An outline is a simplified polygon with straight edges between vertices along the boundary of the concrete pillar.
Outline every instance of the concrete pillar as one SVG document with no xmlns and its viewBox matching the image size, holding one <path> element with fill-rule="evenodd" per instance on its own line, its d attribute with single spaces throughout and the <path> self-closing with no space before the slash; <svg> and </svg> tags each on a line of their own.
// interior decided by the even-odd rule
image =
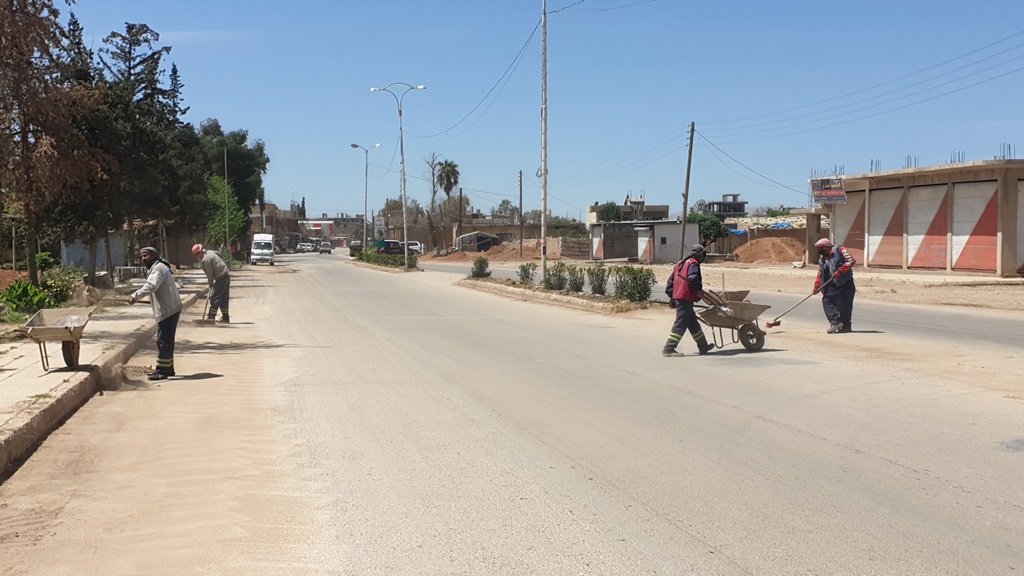
<svg viewBox="0 0 1024 576">
<path fill-rule="evenodd" d="M 806 237 L 805 248 L 806 250 L 805 259 L 808 264 L 812 264 L 817 261 L 817 253 L 814 245 L 816 241 L 822 237 L 821 214 L 806 214 Z"/>
<path fill-rule="evenodd" d="M 1011 174 L 1009 169 L 1005 168 L 1000 171 L 997 190 L 998 200 L 998 218 L 996 246 L 997 253 L 996 262 L 996 275 L 1005 277 L 1017 275 L 1018 256 L 1017 251 L 1017 239 L 1020 232 L 1017 228 L 1018 200 L 1018 182 L 1016 173 Z"/>
</svg>

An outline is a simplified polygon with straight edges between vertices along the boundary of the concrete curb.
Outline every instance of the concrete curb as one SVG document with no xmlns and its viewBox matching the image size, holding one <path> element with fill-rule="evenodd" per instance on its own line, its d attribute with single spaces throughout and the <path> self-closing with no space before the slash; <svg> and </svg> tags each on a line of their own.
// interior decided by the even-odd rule
<svg viewBox="0 0 1024 576">
<path fill-rule="evenodd" d="M 641 304 L 620 301 L 614 302 L 597 302 L 566 295 L 509 286 L 484 281 L 463 279 L 457 282 L 456 285 L 523 301 L 548 304 L 605 314 L 612 314 L 628 312 L 649 307 Z"/>
<path fill-rule="evenodd" d="M 413 272 L 423 272 L 424 270 L 420 268 L 412 268 L 408 269 L 385 266 L 381 266 L 358 261 L 354 260 L 350 260 L 349 263 L 354 266 L 385 272 L 396 274 L 401 274 Z"/>
<path fill-rule="evenodd" d="M 133 332 L 128 341 L 104 354 L 86 371 L 75 372 L 50 392 L 52 397 L 37 401 L 22 411 L 0 431 L 0 480 L 4 477 L 9 467 L 33 448 L 39 441 L 57 428 L 102 387 L 104 381 L 112 376 L 116 366 L 124 363 L 140 350 L 156 333 L 156 321 L 150 320 Z M 206 292 L 206 287 L 183 300 L 183 311 L 189 308 Z"/>
</svg>

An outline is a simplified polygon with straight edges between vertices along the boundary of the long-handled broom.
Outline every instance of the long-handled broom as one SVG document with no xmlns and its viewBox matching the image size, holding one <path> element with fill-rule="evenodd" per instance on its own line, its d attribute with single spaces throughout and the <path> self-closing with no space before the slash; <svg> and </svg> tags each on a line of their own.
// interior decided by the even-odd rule
<svg viewBox="0 0 1024 576">
<path fill-rule="evenodd" d="M 208 326 L 216 324 L 215 320 L 207 319 L 207 313 L 210 299 L 210 295 L 208 293 L 206 297 L 206 302 L 204 305 L 204 310 L 203 315 L 201 319 L 193 319 L 192 321 L 195 325 L 202 326 Z"/>
<path fill-rule="evenodd" d="M 781 323 L 781 318 L 785 315 L 816 294 L 817 293 L 812 291 L 812 293 L 805 297 L 796 304 L 785 311 L 773 320 L 767 323 L 766 324 L 766 328 L 771 328 L 779 326 Z M 834 280 L 834 278 L 831 278 L 820 286 L 818 292 Z"/>
</svg>

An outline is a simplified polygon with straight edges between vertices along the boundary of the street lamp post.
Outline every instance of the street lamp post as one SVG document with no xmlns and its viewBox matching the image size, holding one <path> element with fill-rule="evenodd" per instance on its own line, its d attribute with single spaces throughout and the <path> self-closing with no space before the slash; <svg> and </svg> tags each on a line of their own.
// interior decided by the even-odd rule
<svg viewBox="0 0 1024 576">
<path fill-rule="evenodd" d="M 367 230 L 368 208 L 368 154 L 370 150 L 380 146 L 380 143 L 373 145 L 369 149 L 354 143 L 350 147 L 364 150 L 365 160 L 365 174 L 364 197 L 364 222 L 362 238 L 363 250 L 367 250 Z"/>
<path fill-rule="evenodd" d="M 407 203 L 406 188 L 406 177 L 404 155 L 404 137 L 402 117 L 402 102 L 407 93 L 414 90 L 423 90 L 427 88 L 423 85 L 415 86 L 402 82 L 394 82 L 382 88 L 371 87 L 370 92 L 387 92 L 394 97 L 398 106 L 398 113 L 400 125 L 400 146 L 401 168 L 401 195 L 403 219 L 403 240 L 405 259 L 405 267 L 409 268 L 408 253 Z M 405 87 L 400 96 L 389 89 L 393 86 Z"/>
</svg>

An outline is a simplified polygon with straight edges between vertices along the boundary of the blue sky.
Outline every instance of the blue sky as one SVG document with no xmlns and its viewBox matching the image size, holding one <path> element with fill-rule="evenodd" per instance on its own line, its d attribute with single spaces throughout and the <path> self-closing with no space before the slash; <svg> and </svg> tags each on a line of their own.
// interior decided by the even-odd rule
<svg viewBox="0 0 1024 576">
<path fill-rule="evenodd" d="M 840 166 L 849 174 L 868 172 L 874 160 L 885 170 L 903 168 L 908 156 L 920 166 L 942 164 L 961 151 L 968 161 L 992 159 L 1003 144 L 1022 145 L 1017 157 L 1024 157 L 1024 4 L 1018 0 L 988 0 L 980 10 L 961 2 L 825 1 L 548 0 L 548 125 L 549 209 L 556 215 L 579 218 L 593 202 L 621 201 L 629 194 L 680 211 L 686 171 L 688 124 L 696 121 L 690 200 L 720 199 L 722 194 L 739 194 L 753 206 L 806 206 L 808 176 Z M 264 181 L 268 200 L 282 205 L 305 197 L 310 214 L 363 213 L 364 154 L 349 144 L 382 145 L 369 153 L 369 203 L 372 211 L 399 195 L 398 114 L 394 98 L 368 89 L 399 81 L 428 87 L 403 99 L 408 196 L 427 204 L 430 192 L 427 159 L 433 154 L 459 164 L 465 196 L 484 213 L 506 198 L 518 203 L 518 171 L 523 170 L 524 209 L 540 209 L 541 0 L 295 0 L 288 2 L 109 0 L 78 0 L 73 8 L 96 49 L 111 30 L 123 31 L 124 22 L 146 23 L 160 34 L 182 76 L 191 123 L 215 116 L 227 130 L 244 129 L 266 143 L 271 162 Z"/>
</svg>

